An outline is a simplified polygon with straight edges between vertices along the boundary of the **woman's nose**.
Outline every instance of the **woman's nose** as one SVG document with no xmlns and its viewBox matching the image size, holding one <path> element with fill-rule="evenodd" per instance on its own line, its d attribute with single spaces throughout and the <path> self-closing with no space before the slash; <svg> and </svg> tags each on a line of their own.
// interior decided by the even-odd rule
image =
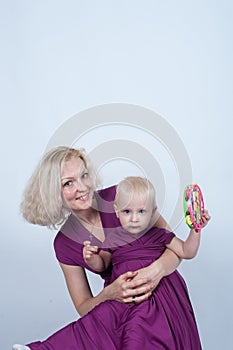
<svg viewBox="0 0 233 350">
<path fill-rule="evenodd" d="M 86 186 L 84 182 L 82 180 L 78 180 L 77 182 L 76 180 L 76 191 L 81 192 L 85 190 L 86 190 Z"/>
</svg>

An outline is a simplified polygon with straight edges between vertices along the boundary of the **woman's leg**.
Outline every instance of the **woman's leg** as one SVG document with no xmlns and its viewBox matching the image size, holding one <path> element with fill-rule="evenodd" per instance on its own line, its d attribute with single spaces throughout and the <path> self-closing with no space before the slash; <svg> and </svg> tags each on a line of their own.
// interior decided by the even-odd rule
<svg viewBox="0 0 233 350">
<path fill-rule="evenodd" d="M 97 306 L 89 313 L 78 320 L 69 324 L 49 337 L 44 341 L 37 341 L 26 345 L 28 348 L 13 348 L 13 350 L 25 350 L 29 348 L 30 350 L 88 350 L 120 350 L 120 340 L 116 331 L 119 321 L 121 318 L 120 314 L 125 310 L 125 305 L 114 301 L 107 301 Z"/>
</svg>

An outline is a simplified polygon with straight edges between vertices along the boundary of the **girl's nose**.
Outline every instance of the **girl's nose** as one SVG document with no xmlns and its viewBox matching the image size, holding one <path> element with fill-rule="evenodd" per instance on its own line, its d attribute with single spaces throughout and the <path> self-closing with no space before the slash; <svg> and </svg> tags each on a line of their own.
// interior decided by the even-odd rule
<svg viewBox="0 0 233 350">
<path fill-rule="evenodd" d="M 137 222 L 138 221 L 138 217 L 137 213 L 132 213 L 132 215 L 131 219 L 133 222 Z"/>
</svg>

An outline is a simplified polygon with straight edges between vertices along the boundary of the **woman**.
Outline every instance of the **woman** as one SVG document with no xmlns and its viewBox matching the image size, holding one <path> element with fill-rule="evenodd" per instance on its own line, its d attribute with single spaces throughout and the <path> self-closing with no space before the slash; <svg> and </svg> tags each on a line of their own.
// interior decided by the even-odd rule
<svg viewBox="0 0 233 350">
<path fill-rule="evenodd" d="M 99 275 L 105 280 L 104 289 L 97 295 L 93 297 L 85 272 L 85 268 L 90 269 L 85 262 L 82 255 L 83 241 L 90 240 L 92 244 L 100 246 L 113 228 L 121 226 L 114 212 L 113 204 L 116 190 L 114 186 L 96 192 L 97 181 L 89 161 L 84 151 L 66 147 L 57 147 L 44 155 L 26 187 L 21 207 L 24 218 L 31 223 L 54 228 L 62 225 L 55 239 L 54 244 L 56 255 L 62 269 L 70 295 L 78 313 L 82 316 L 104 301 L 109 300 L 115 300 L 123 303 L 140 302 L 147 300 L 162 278 L 175 270 L 179 263 L 179 258 L 172 252 L 167 249 L 163 255 L 149 266 L 136 271 L 130 271 L 118 277 L 114 282 L 110 283 L 111 273 L 111 267 Z M 166 228 L 167 224 L 161 216 L 157 218 L 153 217 L 153 224 L 156 220 L 156 226 Z M 30 345 L 31 350 L 37 348 Z"/>
</svg>

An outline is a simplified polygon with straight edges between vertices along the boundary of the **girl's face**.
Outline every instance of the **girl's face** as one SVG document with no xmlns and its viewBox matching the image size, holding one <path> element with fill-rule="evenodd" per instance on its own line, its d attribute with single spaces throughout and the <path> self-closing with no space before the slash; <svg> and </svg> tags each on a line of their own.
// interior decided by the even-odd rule
<svg viewBox="0 0 233 350">
<path fill-rule="evenodd" d="M 64 163 L 61 172 L 61 176 L 62 196 L 66 206 L 70 209 L 75 212 L 88 209 L 92 206 L 93 195 L 94 193 L 93 183 L 90 177 L 87 169 L 82 159 L 78 157 L 73 157 Z"/>
<path fill-rule="evenodd" d="M 116 213 L 119 219 L 123 228 L 128 232 L 136 235 L 144 231 L 150 225 L 151 219 L 155 209 L 152 204 L 152 200 L 146 196 L 143 198 L 139 198 L 139 196 L 135 195 L 129 200 L 128 194 L 123 193 L 119 196 L 118 205 L 121 209 Z"/>
</svg>

